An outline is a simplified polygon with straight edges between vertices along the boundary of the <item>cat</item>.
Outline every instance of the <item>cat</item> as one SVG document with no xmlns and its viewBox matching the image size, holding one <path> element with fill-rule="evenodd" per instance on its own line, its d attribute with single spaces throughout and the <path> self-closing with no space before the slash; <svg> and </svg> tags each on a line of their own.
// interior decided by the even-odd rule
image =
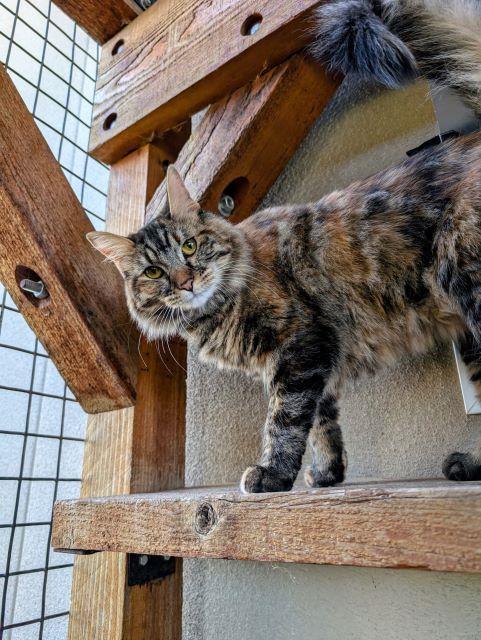
<svg viewBox="0 0 481 640">
<path fill-rule="evenodd" d="M 453 88 L 477 115 L 481 116 L 481 0 L 338 0 L 322 5 L 317 11 L 317 17 L 313 31 L 314 39 L 310 50 L 330 71 L 343 74 L 356 75 L 362 79 L 393 89 L 421 75 L 439 84 Z"/>
<path fill-rule="evenodd" d="M 304 475 L 309 487 L 323 487 L 344 481 L 346 460 L 338 414 L 338 398 L 346 381 L 396 361 L 403 353 L 420 353 L 440 342 L 455 339 L 481 398 L 481 133 L 476 133 L 418 153 L 414 158 L 306 205 L 275 207 L 258 212 L 237 225 L 204 209 L 190 197 L 181 177 L 172 164 L 167 171 L 168 208 L 163 214 L 127 238 L 106 232 L 90 232 L 87 237 L 95 248 L 115 263 L 123 276 L 129 312 L 149 340 L 179 334 L 196 347 L 201 358 L 222 368 L 237 369 L 262 379 L 270 395 L 263 439 L 263 451 L 259 464 L 247 468 L 242 477 L 241 489 L 246 492 L 290 491 L 299 471 L 308 441 L 312 452 L 312 463 Z M 453 453 L 443 462 L 444 475 L 453 480 L 481 479 L 481 450 L 471 453 Z M 365 2 L 340 2 L 344 7 Z"/>
</svg>

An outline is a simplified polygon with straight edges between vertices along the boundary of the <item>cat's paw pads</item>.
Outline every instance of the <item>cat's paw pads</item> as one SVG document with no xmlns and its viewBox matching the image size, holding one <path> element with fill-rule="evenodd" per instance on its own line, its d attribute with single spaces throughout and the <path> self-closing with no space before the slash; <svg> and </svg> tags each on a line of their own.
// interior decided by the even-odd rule
<svg viewBox="0 0 481 640">
<path fill-rule="evenodd" d="M 455 452 L 451 454 L 444 460 L 442 470 L 445 477 L 450 480 L 457 481 L 464 481 L 481 480 L 481 464 L 476 460 L 472 454 L 468 453 Z"/>
<path fill-rule="evenodd" d="M 292 487 L 293 481 L 279 476 L 269 469 L 259 465 L 248 467 L 241 478 L 240 488 L 243 493 L 257 493 L 283 491 L 289 491 Z"/>
<path fill-rule="evenodd" d="M 335 465 L 331 465 L 328 470 L 321 471 L 317 467 L 309 466 L 305 471 L 304 478 L 306 485 L 313 488 L 326 487 L 331 486 L 343 482 L 345 473 L 345 468 L 343 462 Z"/>
</svg>

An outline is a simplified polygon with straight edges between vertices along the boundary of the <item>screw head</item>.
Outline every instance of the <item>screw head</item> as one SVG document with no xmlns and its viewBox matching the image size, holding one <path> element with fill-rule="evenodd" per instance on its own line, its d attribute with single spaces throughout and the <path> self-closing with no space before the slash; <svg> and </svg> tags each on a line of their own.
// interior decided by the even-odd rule
<svg viewBox="0 0 481 640">
<path fill-rule="evenodd" d="M 259 20 L 254 22 L 253 22 L 251 26 L 248 28 L 247 33 L 248 35 L 252 35 L 256 34 L 259 30 L 261 25 L 261 21 Z"/>
<path fill-rule="evenodd" d="M 42 299 L 48 296 L 44 283 L 40 280 L 41 281 L 35 281 L 27 278 L 20 281 L 20 288 L 25 291 L 33 294 L 37 299 Z"/>
<path fill-rule="evenodd" d="M 139 564 L 142 566 L 146 566 L 149 560 L 148 556 L 146 555 L 141 555 L 139 558 Z"/>
<path fill-rule="evenodd" d="M 223 194 L 220 199 L 218 205 L 218 209 L 221 215 L 225 217 L 229 217 L 234 210 L 235 206 L 235 201 L 231 196 L 227 194 Z"/>
</svg>

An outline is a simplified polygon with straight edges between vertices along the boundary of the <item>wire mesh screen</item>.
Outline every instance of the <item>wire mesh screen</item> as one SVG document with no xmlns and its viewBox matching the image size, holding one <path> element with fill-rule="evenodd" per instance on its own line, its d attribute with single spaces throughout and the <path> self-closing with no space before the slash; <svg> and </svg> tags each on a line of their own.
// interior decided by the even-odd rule
<svg viewBox="0 0 481 640">
<path fill-rule="evenodd" d="M 43 348 L 28 327 L 6 291 L 0 286 L 0 584 L 1 610 L 0 628 L 3 640 L 64 640 L 67 636 L 67 627 L 72 565 L 70 556 L 54 553 L 50 548 L 51 512 L 54 499 L 78 497 L 79 492 L 86 418 Z M 109 169 L 86 155 L 98 56 L 98 46 L 49 0 L 0 0 L 0 61 L 4 64 L 95 227 L 103 228 L 108 175 Z"/>
</svg>

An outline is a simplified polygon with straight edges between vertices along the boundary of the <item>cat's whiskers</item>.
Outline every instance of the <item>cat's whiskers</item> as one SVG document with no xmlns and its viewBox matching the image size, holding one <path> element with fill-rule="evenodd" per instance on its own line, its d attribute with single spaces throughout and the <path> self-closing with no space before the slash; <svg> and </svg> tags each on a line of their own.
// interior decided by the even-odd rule
<svg viewBox="0 0 481 640">
<path fill-rule="evenodd" d="M 156 346 L 157 351 L 161 360 L 163 364 L 172 376 L 172 372 L 164 360 L 160 352 L 159 345 L 159 336 L 161 343 L 163 352 L 166 353 L 164 343 L 164 335 L 161 329 L 167 313 L 169 307 L 165 306 L 153 314 L 155 318 L 154 325 L 160 335 L 155 338 Z"/>
<path fill-rule="evenodd" d="M 243 281 L 243 286 L 255 296 L 260 304 L 262 304 L 262 303 L 259 297 L 253 289 L 248 285 L 246 279 L 247 281 L 248 276 L 244 276 Z M 253 285 L 256 284 L 257 286 L 257 282 L 253 280 L 248 281 Z"/>
<path fill-rule="evenodd" d="M 185 368 L 179 363 L 173 354 L 171 349 L 170 346 L 169 340 L 167 340 L 167 346 L 171 357 L 178 366 L 187 374 L 187 372 Z M 171 315 L 171 319 L 173 315 L 173 309 L 170 309 Z"/>
<path fill-rule="evenodd" d="M 140 332 L 139 335 L 138 343 L 137 347 L 139 356 L 145 368 L 147 369 L 147 365 L 142 355 L 140 345 L 142 336 L 142 332 Z"/>
</svg>

